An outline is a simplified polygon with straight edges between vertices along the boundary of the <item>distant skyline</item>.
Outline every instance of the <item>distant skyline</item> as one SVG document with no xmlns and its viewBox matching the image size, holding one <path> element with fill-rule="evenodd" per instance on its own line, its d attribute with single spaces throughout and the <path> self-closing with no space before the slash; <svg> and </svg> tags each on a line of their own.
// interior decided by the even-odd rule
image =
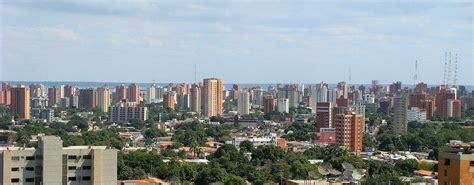
<svg viewBox="0 0 474 185">
<path fill-rule="evenodd" d="M 133 1 L 53 1 L 49 0 L 27 1 L 0 0 L 0 81 L 69 81 L 92 82 L 194 82 L 194 65 L 197 65 L 197 81 L 210 77 L 222 78 L 226 84 L 233 83 L 253 84 L 272 83 L 297 83 L 314 84 L 323 81 L 333 84 L 339 81 L 349 81 L 349 75 L 353 84 L 370 84 L 371 80 L 378 80 L 385 85 L 397 80 L 409 85 L 413 84 L 415 60 L 418 60 L 418 81 L 434 85 L 443 83 L 444 61 L 445 51 L 458 54 L 458 80 L 460 85 L 474 85 L 474 45 L 473 20 L 474 4 L 470 1 L 453 1 L 443 2 L 421 1 L 416 3 L 405 1 L 361 1 L 348 3 L 340 1 L 225 1 L 153 1 L 149 0 Z"/>
</svg>

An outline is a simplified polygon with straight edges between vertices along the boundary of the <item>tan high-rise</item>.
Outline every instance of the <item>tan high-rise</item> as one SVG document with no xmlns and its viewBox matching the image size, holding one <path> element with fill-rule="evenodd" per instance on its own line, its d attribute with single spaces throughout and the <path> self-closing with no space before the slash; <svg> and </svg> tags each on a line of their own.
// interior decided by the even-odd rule
<svg viewBox="0 0 474 185">
<path fill-rule="evenodd" d="M 29 88 L 21 86 L 22 87 L 17 87 L 11 88 L 11 116 L 15 116 L 16 115 L 21 119 L 30 119 L 30 97 Z"/>
<path fill-rule="evenodd" d="M 96 97 L 97 107 L 103 111 L 104 112 L 108 112 L 108 108 L 110 105 L 110 94 L 109 87 L 107 86 L 101 86 L 103 87 L 98 87 L 97 90 Z"/>
<path fill-rule="evenodd" d="M 203 114 L 208 117 L 213 116 L 222 115 L 222 111 L 223 89 L 223 82 L 221 79 L 211 78 L 209 79 L 204 79 L 203 92 L 204 97 L 203 102 Z"/>
<path fill-rule="evenodd" d="M 136 102 L 138 105 L 140 102 L 140 88 L 138 84 L 133 83 L 131 84 L 130 84 L 128 88 L 127 97 L 128 101 L 132 102 Z"/>
<path fill-rule="evenodd" d="M 168 93 L 164 95 L 163 100 L 163 107 L 166 108 L 171 108 L 169 109 L 174 110 L 175 108 L 175 92 L 168 92 Z"/>
</svg>

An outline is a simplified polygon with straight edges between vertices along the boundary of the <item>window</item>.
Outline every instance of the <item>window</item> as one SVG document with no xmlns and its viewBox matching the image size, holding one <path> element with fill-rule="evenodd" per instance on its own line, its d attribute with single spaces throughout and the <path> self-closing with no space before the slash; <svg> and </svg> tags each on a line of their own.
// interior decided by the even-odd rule
<svg viewBox="0 0 474 185">
<path fill-rule="evenodd" d="M 15 167 L 11 168 L 11 171 L 19 171 L 19 168 L 18 167 Z"/>
<path fill-rule="evenodd" d="M 91 166 L 83 166 L 82 169 L 85 170 L 91 170 Z"/>
<path fill-rule="evenodd" d="M 470 167 L 474 167 L 474 161 L 470 161 Z"/>
<path fill-rule="evenodd" d="M 26 167 L 25 170 L 28 171 L 34 171 L 34 167 Z"/>
<path fill-rule="evenodd" d="M 90 155 L 85 155 L 84 154 L 83 159 L 91 159 L 93 157 Z"/>
<path fill-rule="evenodd" d="M 18 178 L 15 178 L 11 179 L 11 181 L 12 183 L 17 182 L 19 182 L 19 179 Z"/>
<path fill-rule="evenodd" d="M 76 177 L 68 177 L 68 181 L 76 181 Z"/>
<path fill-rule="evenodd" d="M 20 157 L 18 156 L 12 156 L 12 160 L 15 161 L 21 160 L 20 159 Z"/>
<path fill-rule="evenodd" d="M 35 160 L 35 157 L 33 156 L 28 156 L 27 155 L 26 160 Z"/>
<path fill-rule="evenodd" d="M 67 157 L 69 158 L 67 159 L 73 160 L 77 159 L 77 156 L 73 155 L 71 155 Z"/>
<path fill-rule="evenodd" d="M 86 176 L 82 177 L 82 180 L 85 181 L 90 181 L 91 179 L 91 177 L 89 176 Z"/>
<path fill-rule="evenodd" d="M 26 178 L 25 181 L 28 182 L 34 182 L 34 178 Z"/>
<path fill-rule="evenodd" d="M 445 159 L 444 164 L 445 165 L 450 165 L 450 159 Z"/>
<path fill-rule="evenodd" d="M 76 166 L 68 166 L 68 170 L 76 170 L 77 169 Z"/>
</svg>

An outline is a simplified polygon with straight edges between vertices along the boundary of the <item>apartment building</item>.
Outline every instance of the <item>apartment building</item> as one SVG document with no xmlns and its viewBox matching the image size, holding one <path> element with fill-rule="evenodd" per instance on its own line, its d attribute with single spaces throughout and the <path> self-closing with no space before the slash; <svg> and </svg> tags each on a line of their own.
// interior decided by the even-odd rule
<svg viewBox="0 0 474 185">
<path fill-rule="evenodd" d="M 105 146 L 81 146 L 63 147 L 63 142 L 58 136 L 43 136 L 38 139 L 38 148 L 10 147 L 0 147 L 0 174 L 1 184 L 6 185 L 66 185 L 115 185 L 117 180 L 117 150 L 108 148 Z"/>
</svg>

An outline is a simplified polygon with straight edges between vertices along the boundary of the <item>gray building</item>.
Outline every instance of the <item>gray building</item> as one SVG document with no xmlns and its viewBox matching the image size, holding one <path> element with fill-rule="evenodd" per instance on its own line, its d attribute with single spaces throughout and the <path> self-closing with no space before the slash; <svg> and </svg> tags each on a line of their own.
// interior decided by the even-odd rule
<svg viewBox="0 0 474 185">
<path fill-rule="evenodd" d="M 403 93 L 394 97 L 394 105 L 393 103 L 394 111 L 394 121 L 392 130 L 398 133 L 406 133 L 407 131 L 407 125 L 408 123 L 407 118 L 408 102 L 408 98 L 407 94 Z"/>
<path fill-rule="evenodd" d="M 131 119 L 138 119 L 143 121 L 147 120 L 148 112 L 147 107 L 129 106 L 125 105 L 122 105 L 118 106 L 113 106 L 109 107 L 108 117 L 108 121 L 111 122 L 126 122 L 130 120 Z"/>
<path fill-rule="evenodd" d="M 81 146 L 63 147 L 63 142 L 59 137 L 53 136 L 45 136 L 39 137 L 38 144 L 38 148 L 10 147 L 0 147 L 0 177 L 1 181 L 0 184 L 7 185 L 25 184 L 26 185 L 38 185 L 42 184 L 47 185 L 115 185 L 117 178 L 117 150 L 108 148 L 104 146 Z"/>
</svg>

